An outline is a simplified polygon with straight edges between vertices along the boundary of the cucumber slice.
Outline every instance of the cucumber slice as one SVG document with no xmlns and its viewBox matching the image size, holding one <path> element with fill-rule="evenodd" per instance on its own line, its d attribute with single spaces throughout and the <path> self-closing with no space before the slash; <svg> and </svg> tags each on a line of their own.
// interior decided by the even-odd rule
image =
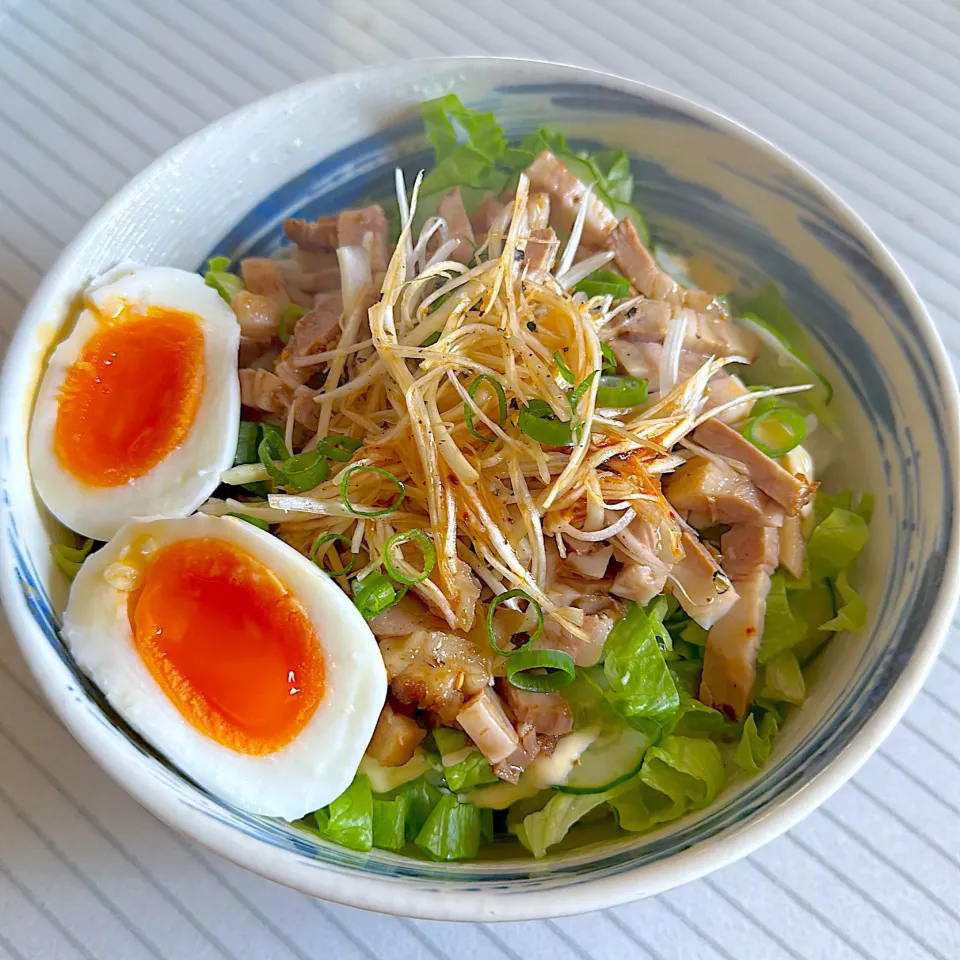
<svg viewBox="0 0 960 960">
<path fill-rule="evenodd" d="M 605 729 L 582 755 L 564 783 L 556 786 L 559 791 L 572 794 L 590 794 L 604 792 L 636 775 L 640 770 L 646 750 L 652 744 L 652 739 L 642 732 L 626 725 L 618 725 Z"/>
<path fill-rule="evenodd" d="M 779 386 L 813 384 L 813 389 L 796 395 L 792 399 L 807 406 L 829 428 L 833 429 L 835 424 L 832 414 L 827 408 L 833 397 L 833 390 L 829 381 L 808 361 L 796 352 L 779 331 L 758 317 L 749 313 L 741 316 L 737 322 L 743 327 L 757 335 L 761 342 L 761 351 L 759 357 L 750 367 L 750 379 L 757 382 Z"/>
</svg>

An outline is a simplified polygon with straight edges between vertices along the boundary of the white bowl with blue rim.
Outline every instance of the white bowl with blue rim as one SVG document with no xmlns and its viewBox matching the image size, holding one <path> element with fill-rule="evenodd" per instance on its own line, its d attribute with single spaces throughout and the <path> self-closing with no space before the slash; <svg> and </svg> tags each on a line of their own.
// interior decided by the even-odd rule
<svg viewBox="0 0 960 960">
<path fill-rule="evenodd" d="M 407 63 L 308 82 L 242 109 L 169 151 L 103 208 L 64 252 L 27 308 L 6 360 L 0 396 L 1 489 L 0 576 L 3 604 L 29 666 L 64 723 L 112 777 L 155 814 L 188 836 L 252 871 L 326 899 L 381 911 L 437 919 L 510 920 L 578 913 L 654 894 L 718 868 L 780 834 L 818 805 L 856 771 L 892 728 L 922 684 L 950 621 L 958 580 L 958 403 L 956 386 L 931 322 L 909 281 L 867 226 L 817 179 L 767 142 L 702 106 L 646 86 L 572 67 L 480 57 Z M 410 176 L 430 161 L 416 104 L 451 91 L 471 106 L 492 109 L 511 136 L 546 124 L 577 140 L 629 150 L 637 186 L 635 196 L 656 241 L 681 254 L 703 254 L 745 291 L 774 280 L 808 333 L 813 360 L 830 376 L 843 440 L 840 456 L 823 477 L 827 485 L 872 491 L 877 499 L 869 548 L 858 562 L 857 580 L 871 613 L 862 636 L 839 635 L 822 657 L 807 702 L 789 719 L 767 766 L 754 778 L 734 782 L 712 806 L 660 831 L 538 860 L 435 865 L 378 851 L 358 854 L 279 823 L 240 812 L 194 786 L 126 726 L 74 664 L 58 633 L 68 586 L 51 562 L 49 546 L 64 535 L 33 495 L 26 440 L 32 403 L 46 355 L 70 318 L 76 295 L 89 280 L 122 260 L 198 269 L 211 254 L 269 254 L 281 243 L 283 218 L 335 212 L 370 196 L 389 196 L 396 164 Z"/>
</svg>

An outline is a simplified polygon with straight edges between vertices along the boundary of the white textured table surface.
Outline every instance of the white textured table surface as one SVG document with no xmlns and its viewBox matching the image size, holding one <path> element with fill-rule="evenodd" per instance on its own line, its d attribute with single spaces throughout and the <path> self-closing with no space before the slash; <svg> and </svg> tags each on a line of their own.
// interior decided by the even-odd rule
<svg viewBox="0 0 960 960">
<path fill-rule="evenodd" d="M 739 119 L 787 149 L 826 178 L 876 228 L 914 280 L 960 368 L 960 7 L 938 0 L 782 0 L 778 3 L 711 0 L 0 0 L 0 347 L 4 347 L 24 304 L 62 247 L 114 190 L 179 139 L 247 101 L 314 75 L 415 56 L 493 53 L 561 60 L 606 69 L 690 95 Z M 732 867 L 661 897 L 602 913 L 553 922 L 474 927 L 386 918 L 314 901 L 245 873 L 179 838 L 121 792 L 72 740 L 39 697 L 5 624 L 0 623 L 0 960 L 143 960 L 264 960 L 384 958 L 649 958 L 841 960 L 960 957 L 960 633 L 956 626 L 925 690 L 886 744 L 851 783 L 788 835 Z"/>
</svg>

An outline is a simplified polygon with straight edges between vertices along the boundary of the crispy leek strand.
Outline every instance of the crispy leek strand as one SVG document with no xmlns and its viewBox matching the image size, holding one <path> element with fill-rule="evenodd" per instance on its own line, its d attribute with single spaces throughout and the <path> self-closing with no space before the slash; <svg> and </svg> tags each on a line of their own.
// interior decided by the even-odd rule
<svg viewBox="0 0 960 960">
<path fill-rule="evenodd" d="M 632 298 L 613 306 L 611 296 L 575 294 L 551 275 L 530 279 L 523 256 L 529 237 L 527 177 L 521 175 L 512 207 L 507 206 L 468 265 L 441 259 L 449 248 L 445 225 L 431 218 L 418 238 L 411 236 L 420 178 L 401 210 L 401 234 L 386 272 L 379 298 L 363 289 L 345 322 L 339 344 L 308 364 L 325 363 L 325 387 L 317 395 L 319 422 L 315 438 L 306 445 L 324 452 L 324 438 L 350 438 L 363 444 L 362 458 L 329 457 L 330 475 L 301 496 L 271 494 L 266 505 L 211 501 L 203 509 L 213 513 L 239 512 L 276 525 L 280 536 L 307 555 L 315 545 L 350 544 L 351 577 L 379 573 L 387 542 L 410 537 L 432 544 L 435 560 L 424 579 L 395 551 L 391 558 L 414 592 L 455 629 L 467 632 L 485 620 L 487 604 L 477 605 L 480 588 L 492 596 L 519 589 L 542 609 L 543 616 L 575 637 L 585 638 L 582 610 L 557 605 L 548 594 L 548 538 L 555 537 L 562 556 L 565 536 L 588 540 L 618 531 L 634 518 L 670 511 L 660 491 L 659 475 L 681 463 L 672 449 L 714 411 L 704 412 L 708 382 L 725 366 L 743 358 L 705 358 L 700 370 L 649 404 L 597 412 L 601 375 L 614 372 L 597 335 L 604 325 L 643 298 Z M 535 400 L 534 407 L 570 424 L 569 435 L 555 448 L 521 431 L 517 416 Z M 256 475 L 276 468 L 274 450 L 265 450 Z M 448 243 L 428 260 L 427 233 Z M 343 471 L 350 470 L 348 503 L 342 498 Z M 806 388 L 790 387 L 767 391 L 770 396 Z M 397 187 L 407 198 L 401 175 Z"/>
</svg>

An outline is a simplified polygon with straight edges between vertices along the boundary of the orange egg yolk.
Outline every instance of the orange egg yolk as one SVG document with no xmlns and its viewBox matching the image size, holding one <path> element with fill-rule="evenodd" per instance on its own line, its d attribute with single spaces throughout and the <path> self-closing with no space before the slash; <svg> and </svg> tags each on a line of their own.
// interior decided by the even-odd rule
<svg viewBox="0 0 960 960">
<path fill-rule="evenodd" d="M 62 466 L 86 486 L 115 487 L 144 476 L 183 442 L 195 420 L 203 388 L 204 366 L 204 336 L 197 316 L 166 309 L 152 308 L 144 315 L 124 309 L 115 317 L 104 319 L 102 329 L 85 343 L 80 357 L 69 367 L 60 391 L 54 435 L 54 450 Z"/>
<path fill-rule="evenodd" d="M 275 752 L 293 740 L 312 717 L 324 693 L 324 661 L 317 635 L 301 604 L 267 567 L 249 553 L 225 541 L 208 537 L 175 542 L 154 554 L 130 603 L 129 614 L 135 646 L 149 671 L 184 718 L 213 741 L 240 753 L 256 756 Z"/>
</svg>

